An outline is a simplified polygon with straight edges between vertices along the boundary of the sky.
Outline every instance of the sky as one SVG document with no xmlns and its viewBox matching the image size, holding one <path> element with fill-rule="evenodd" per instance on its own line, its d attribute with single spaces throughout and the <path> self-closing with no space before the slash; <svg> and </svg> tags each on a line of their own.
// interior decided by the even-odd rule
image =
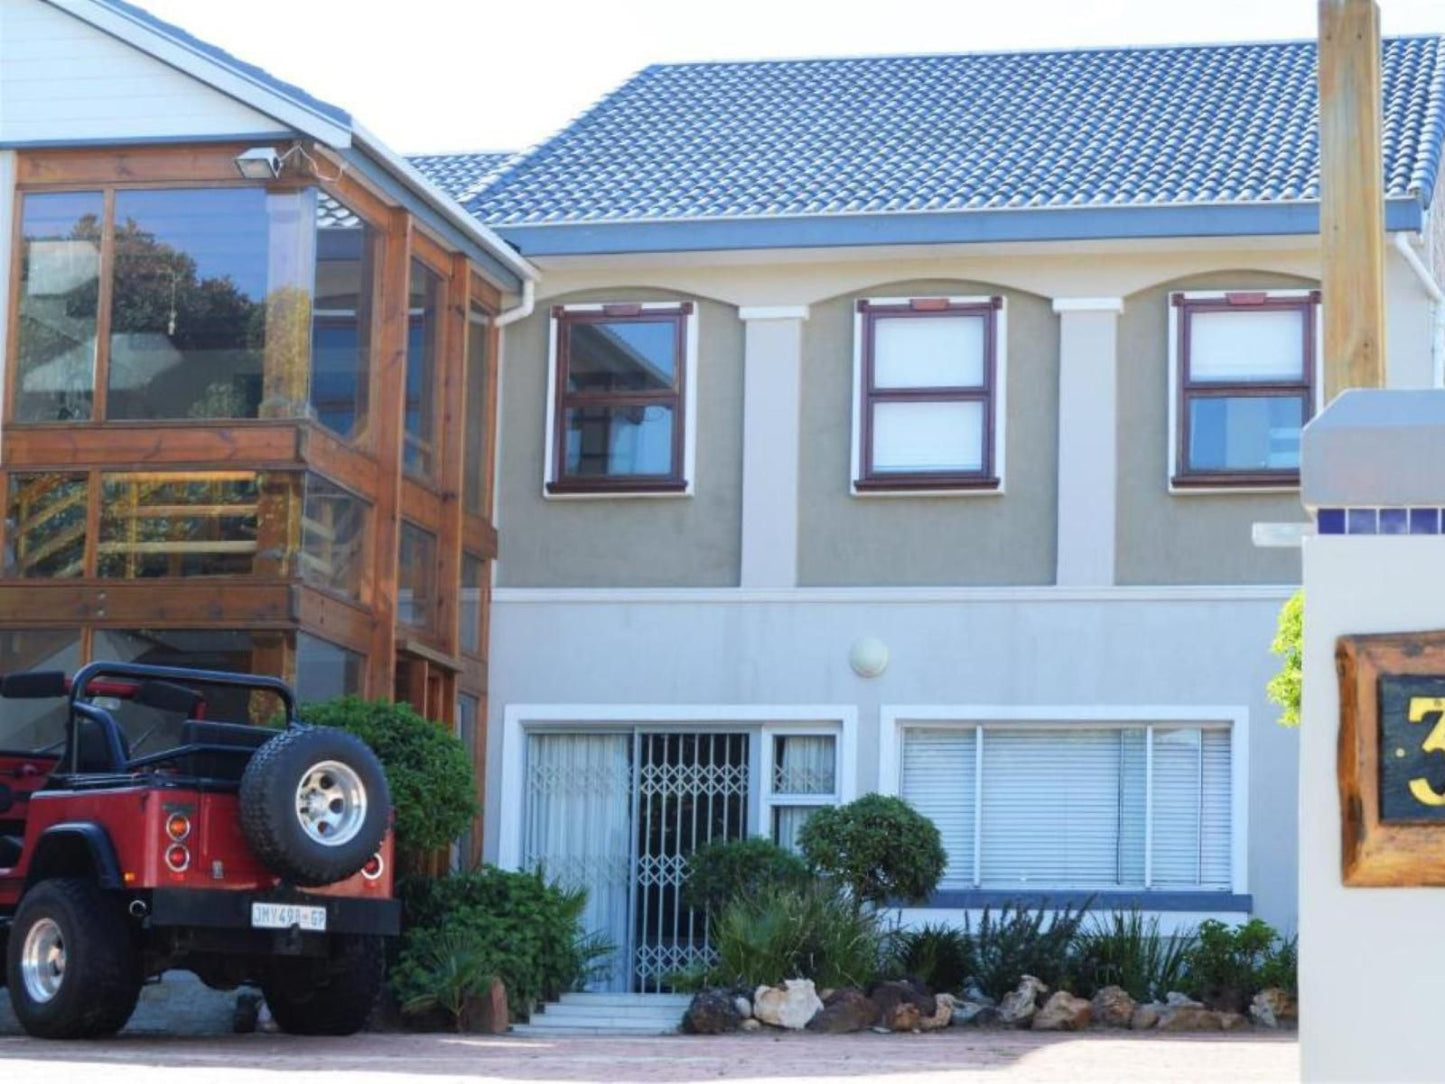
<svg viewBox="0 0 1445 1084">
<path fill-rule="evenodd" d="M 1315 38 L 1315 0 L 1062 0 L 910 0 L 875 8 L 850 0 L 731 0 L 708 6 L 668 0 L 237 0 L 134 0 L 150 11 L 346 109 L 397 151 L 405 153 L 525 149 L 543 140 L 632 73 L 653 62 L 724 59 L 977 51 L 1137 44 Z M 1445 32 L 1445 0 L 1380 0 L 1384 34 Z"/>
</svg>

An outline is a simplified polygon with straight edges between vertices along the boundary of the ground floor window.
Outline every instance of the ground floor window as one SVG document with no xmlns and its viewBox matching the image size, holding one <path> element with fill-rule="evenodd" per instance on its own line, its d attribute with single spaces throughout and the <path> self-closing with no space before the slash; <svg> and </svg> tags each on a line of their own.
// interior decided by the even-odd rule
<svg viewBox="0 0 1445 1084">
<path fill-rule="evenodd" d="M 798 851 L 798 836 L 806 822 L 819 807 L 836 804 L 838 799 L 837 739 L 834 734 L 801 733 L 774 733 L 769 736 L 772 755 L 769 792 L 771 809 L 770 828 L 774 843 L 791 850 Z"/>
<path fill-rule="evenodd" d="M 1222 725 L 1043 726 L 982 724 L 909 726 L 903 732 L 901 795 L 938 825 L 949 859 L 941 888 L 1029 888 L 1227 890 L 1232 887 L 1232 761 L 1230 728 Z"/>
</svg>

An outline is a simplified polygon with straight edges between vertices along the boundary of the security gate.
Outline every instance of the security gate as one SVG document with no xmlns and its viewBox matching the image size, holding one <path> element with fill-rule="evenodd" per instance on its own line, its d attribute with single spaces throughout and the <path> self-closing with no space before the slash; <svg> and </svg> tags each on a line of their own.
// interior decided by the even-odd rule
<svg viewBox="0 0 1445 1084">
<path fill-rule="evenodd" d="M 707 914 L 687 907 L 682 892 L 688 858 L 696 848 L 712 840 L 744 838 L 749 830 L 751 736 L 745 732 L 707 733 L 639 730 L 628 733 L 532 733 L 528 737 L 524 867 L 537 868 L 568 886 L 587 889 L 588 901 L 583 920 L 586 931 L 600 934 L 616 946 L 609 973 L 594 980 L 593 989 L 659 992 L 669 988 L 669 975 L 712 960 Z"/>
</svg>

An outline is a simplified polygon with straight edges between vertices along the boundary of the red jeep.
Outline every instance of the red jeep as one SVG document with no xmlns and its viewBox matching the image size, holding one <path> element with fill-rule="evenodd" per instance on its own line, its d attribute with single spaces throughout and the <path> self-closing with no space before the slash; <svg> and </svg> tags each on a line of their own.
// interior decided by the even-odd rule
<svg viewBox="0 0 1445 1084">
<path fill-rule="evenodd" d="M 0 725 L 0 945 L 6 949 L 4 977 L 17 1016 L 30 1035 L 53 1038 L 100 1037 L 126 1025 L 144 981 L 171 968 L 189 969 L 216 989 L 258 983 L 279 1027 L 300 1034 L 351 1034 L 363 1025 L 383 983 L 383 938 L 398 932 L 400 905 L 392 898 L 390 798 L 376 755 L 353 734 L 298 722 L 291 690 L 279 679 L 96 661 L 69 679 L 62 673 L 22 673 L 0 679 L 6 714 Z"/>
</svg>

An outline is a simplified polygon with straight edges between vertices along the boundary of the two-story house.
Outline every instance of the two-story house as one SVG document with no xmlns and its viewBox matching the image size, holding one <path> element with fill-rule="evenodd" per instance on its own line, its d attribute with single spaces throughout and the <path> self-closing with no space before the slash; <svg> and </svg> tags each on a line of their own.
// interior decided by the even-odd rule
<svg viewBox="0 0 1445 1084">
<path fill-rule="evenodd" d="M 1289 43 L 1001 54 L 659 65 L 640 72 L 547 142 L 510 162 L 467 206 L 543 271 L 536 310 L 504 335 L 488 759 L 486 855 L 506 865 L 541 866 L 590 890 L 589 918 L 620 945 L 615 985 L 645 991 L 704 951 L 702 922 L 679 898 L 685 856 L 703 840 L 757 833 L 788 846 L 813 809 L 873 790 L 900 794 L 937 823 L 950 858 L 940 891 L 910 919 L 951 919 L 1006 900 L 1140 907 L 1172 923 L 1256 913 L 1288 929 L 1295 920 L 1296 741 L 1265 697 L 1276 614 L 1300 577 L 1297 549 L 1255 545 L 1254 525 L 1303 521 L 1297 493 L 1300 429 L 1321 407 L 1317 137 L 1314 45 Z M 1432 210 L 1445 121 L 1445 61 L 1437 38 L 1384 45 L 1390 383 L 1407 387 L 1441 381 L 1440 239 Z"/>
</svg>

